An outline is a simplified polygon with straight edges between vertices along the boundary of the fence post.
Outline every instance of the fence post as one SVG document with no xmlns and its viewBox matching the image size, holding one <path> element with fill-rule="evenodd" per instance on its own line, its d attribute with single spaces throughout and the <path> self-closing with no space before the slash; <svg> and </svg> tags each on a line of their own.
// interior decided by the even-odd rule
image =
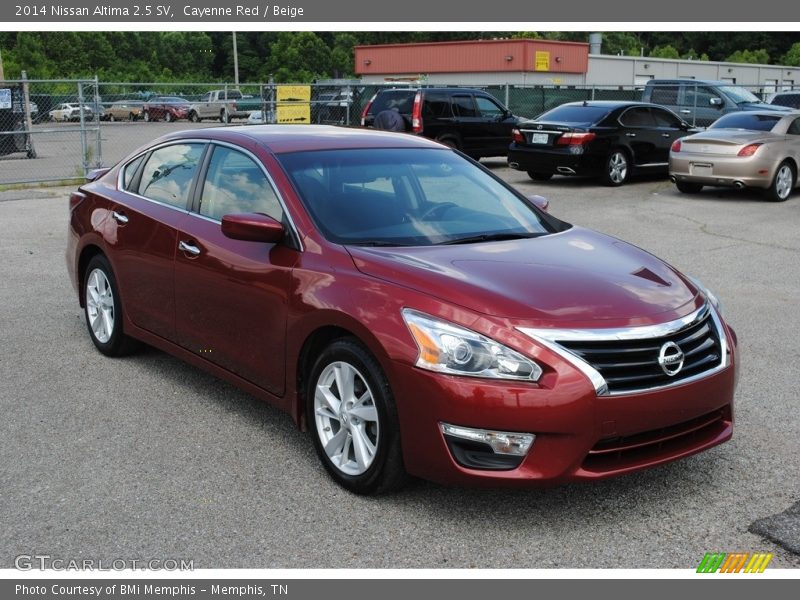
<svg viewBox="0 0 800 600">
<path fill-rule="evenodd" d="M 102 109 L 101 98 L 99 92 L 99 83 L 98 76 L 95 74 L 94 83 L 94 107 L 96 131 L 96 158 L 95 163 L 97 168 L 101 167 L 103 163 L 102 158 L 101 137 L 100 112 Z"/>
<path fill-rule="evenodd" d="M 80 129 L 81 147 L 82 155 L 81 160 L 84 176 L 88 174 L 88 146 L 87 135 L 84 111 L 84 99 L 83 82 L 78 82 L 78 99 L 79 113 Z"/>
<path fill-rule="evenodd" d="M 348 83 L 346 90 L 347 97 L 347 101 L 346 120 L 345 125 L 349 126 L 351 122 L 350 115 L 351 111 L 354 101 L 354 95 L 352 90 L 352 86 Z"/>
<path fill-rule="evenodd" d="M 29 84 L 26 70 L 23 70 L 21 74 L 23 91 L 23 98 L 24 106 L 23 113 L 25 118 L 26 152 L 28 158 L 35 158 L 36 154 L 31 133 L 32 129 L 32 121 L 30 109 L 30 99 Z"/>
<path fill-rule="evenodd" d="M 508 109 L 510 102 L 509 103 L 510 98 L 509 83 L 508 82 L 505 84 L 504 103 Z"/>
</svg>

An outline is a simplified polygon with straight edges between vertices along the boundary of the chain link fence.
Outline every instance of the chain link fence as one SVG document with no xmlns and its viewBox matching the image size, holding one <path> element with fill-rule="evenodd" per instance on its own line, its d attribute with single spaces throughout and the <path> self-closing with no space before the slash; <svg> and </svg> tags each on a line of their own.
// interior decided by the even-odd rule
<svg viewBox="0 0 800 600">
<path fill-rule="evenodd" d="M 411 83 L 364 84 L 354 80 L 292 85 L 269 83 L 226 84 L 222 83 L 138 83 L 102 82 L 95 80 L 22 80 L 0 82 L 0 185 L 80 180 L 91 169 L 114 164 L 139 147 L 170 131 L 190 127 L 237 125 L 245 123 L 305 123 L 359 126 L 363 110 L 375 93 L 383 88 L 416 87 L 435 87 L 429 84 Z M 628 85 L 585 86 L 527 85 L 470 85 L 460 87 L 480 88 L 490 93 L 517 115 L 532 118 L 565 102 L 592 100 L 641 100 L 644 87 Z M 766 100 L 778 88 L 746 86 L 747 90 Z"/>
</svg>

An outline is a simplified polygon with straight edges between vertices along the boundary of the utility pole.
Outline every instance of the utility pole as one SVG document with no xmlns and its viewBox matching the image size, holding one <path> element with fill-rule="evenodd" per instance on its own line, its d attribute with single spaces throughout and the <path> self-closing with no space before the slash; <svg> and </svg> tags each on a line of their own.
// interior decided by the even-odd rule
<svg viewBox="0 0 800 600">
<path fill-rule="evenodd" d="M 238 57 L 237 40 L 237 36 L 236 31 L 232 33 L 233 46 L 234 68 L 234 75 L 235 85 L 238 90 L 239 84 L 239 78 Z"/>
</svg>

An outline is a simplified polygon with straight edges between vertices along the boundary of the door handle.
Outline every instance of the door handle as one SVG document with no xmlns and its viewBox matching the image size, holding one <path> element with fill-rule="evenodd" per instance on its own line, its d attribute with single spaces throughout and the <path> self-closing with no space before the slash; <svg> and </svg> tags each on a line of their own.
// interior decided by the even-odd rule
<svg viewBox="0 0 800 600">
<path fill-rule="evenodd" d="M 111 215 L 114 220 L 121 224 L 125 224 L 129 222 L 129 218 L 123 213 L 118 212 L 116 211 L 112 211 L 112 215 Z"/>
<path fill-rule="evenodd" d="M 662 133 L 661 136 L 663 138 L 668 138 L 672 136 L 668 133 Z"/>
<path fill-rule="evenodd" d="M 679 111 L 683 114 L 691 114 L 691 111 L 688 109 L 683 109 Z"/>
<path fill-rule="evenodd" d="M 631 132 L 624 134 L 628 137 L 636 137 L 636 134 L 634 133 L 629 133 Z"/>
<path fill-rule="evenodd" d="M 199 255 L 202 251 L 196 246 L 184 241 L 179 241 L 178 249 L 182 251 L 195 256 Z"/>
</svg>

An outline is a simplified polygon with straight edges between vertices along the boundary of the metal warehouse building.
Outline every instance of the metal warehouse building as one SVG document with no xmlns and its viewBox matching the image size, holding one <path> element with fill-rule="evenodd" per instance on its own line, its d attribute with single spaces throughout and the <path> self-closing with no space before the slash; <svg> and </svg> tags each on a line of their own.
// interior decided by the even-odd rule
<svg viewBox="0 0 800 600">
<path fill-rule="evenodd" d="M 467 41 L 359 46 L 355 48 L 355 70 L 365 84 L 421 80 L 427 83 L 443 85 L 485 85 L 606 86 L 640 86 L 650 79 L 671 78 L 712 79 L 755 88 L 766 93 L 800 85 L 800 67 L 605 55 L 601 54 L 599 46 L 586 43 L 523 39 Z"/>
</svg>

